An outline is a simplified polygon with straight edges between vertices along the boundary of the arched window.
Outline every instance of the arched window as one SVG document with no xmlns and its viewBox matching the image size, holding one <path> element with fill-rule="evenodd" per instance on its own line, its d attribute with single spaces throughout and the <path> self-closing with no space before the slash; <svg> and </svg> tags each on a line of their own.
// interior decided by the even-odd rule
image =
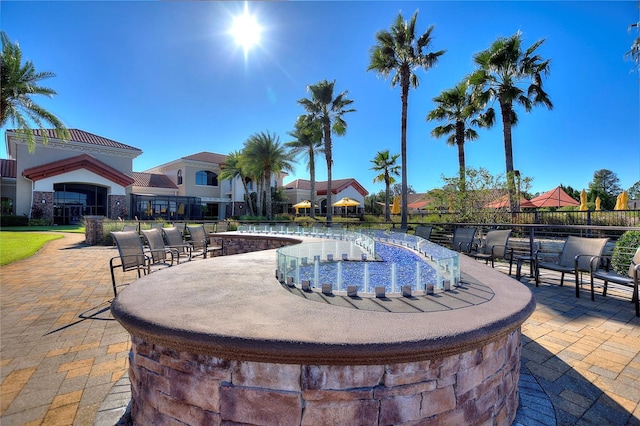
<svg viewBox="0 0 640 426">
<path fill-rule="evenodd" d="M 182 185 L 183 181 L 182 170 L 178 170 L 177 175 L 177 183 L 178 185 Z"/>
<path fill-rule="evenodd" d="M 202 171 L 204 170 L 196 172 L 196 185 L 214 186 L 218 186 L 217 174 L 209 171 Z"/>
</svg>

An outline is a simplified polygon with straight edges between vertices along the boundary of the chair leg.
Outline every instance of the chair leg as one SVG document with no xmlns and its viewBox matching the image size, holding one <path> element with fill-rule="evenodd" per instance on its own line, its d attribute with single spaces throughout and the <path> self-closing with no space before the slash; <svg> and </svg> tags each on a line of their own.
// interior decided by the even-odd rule
<svg viewBox="0 0 640 426">
<path fill-rule="evenodd" d="M 540 286 L 539 285 L 539 268 L 536 263 L 535 272 L 535 277 L 536 287 Z"/>
<path fill-rule="evenodd" d="M 603 292 L 603 296 L 606 296 L 607 291 L 608 287 L 608 281 L 604 281 Z"/>
<path fill-rule="evenodd" d="M 592 274 L 590 274 L 590 278 L 591 296 L 591 300 L 593 301 L 595 300 L 594 295 L 594 279 Z"/>
<path fill-rule="evenodd" d="M 563 286 L 564 275 L 564 271 L 563 273 L 562 271 L 561 276 L 560 286 Z"/>
<path fill-rule="evenodd" d="M 580 296 L 580 288 L 581 286 L 579 280 L 579 275 L 580 273 L 577 269 L 575 272 L 575 279 L 576 293 L 576 297 L 579 298 Z"/>
</svg>

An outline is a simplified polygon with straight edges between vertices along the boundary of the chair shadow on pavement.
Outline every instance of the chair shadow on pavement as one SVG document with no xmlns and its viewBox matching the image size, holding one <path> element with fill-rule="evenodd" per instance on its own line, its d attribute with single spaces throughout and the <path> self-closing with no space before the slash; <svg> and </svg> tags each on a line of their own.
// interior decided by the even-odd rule
<svg viewBox="0 0 640 426">
<path fill-rule="evenodd" d="M 112 300 L 108 300 L 98 305 L 80 313 L 78 316 L 78 320 L 58 328 L 50 331 L 44 334 L 45 336 L 59 332 L 78 324 L 86 320 L 113 321 L 115 320 L 110 313 L 110 308 Z"/>
<path fill-rule="evenodd" d="M 539 344 L 523 335 L 522 340 L 522 365 L 533 375 L 540 386 L 549 398 L 555 412 L 557 425 L 593 424 L 604 425 L 640 425 L 640 419 L 633 417 L 632 413 L 605 394 L 603 390 L 559 358 Z M 620 384 L 611 380 L 612 386 L 625 386 Z M 542 413 L 542 415 L 551 416 L 555 413 Z M 537 408 L 538 412 L 542 411 L 541 407 Z"/>
</svg>

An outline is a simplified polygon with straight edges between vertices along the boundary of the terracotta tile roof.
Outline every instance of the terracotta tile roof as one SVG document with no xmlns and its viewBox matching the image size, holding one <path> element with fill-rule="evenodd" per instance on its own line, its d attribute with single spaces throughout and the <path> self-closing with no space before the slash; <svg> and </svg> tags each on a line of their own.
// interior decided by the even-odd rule
<svg viewBox="0 0 640 426">
<path fill-rule="evenodd" d="M 348 178 L 346 179 L 338 179 L 332 180 L 332 194 L 336 194 L 350 186 L 353 186 L 358 192 L 366 197 L 369 193 L 355 178 Z M 301 179 L 297 179 L 284 185 L 285 189 L 291 189 L 310 190 L 310 180 Z M 318 195 L 327 195 L 327 181 L 316 181 L 315 185 L 316 191 Z"/>
<path fill-rule="evenodd" d="M 8 178 L 17 178 L 17 171 L 16 173 L 17 168 L 16 164 L 17 164 L 16 160 L 4 159 L 0 159 L 0 176 Z"/>
<path fill-rule="evenodd" d="M 78 129 L 68 129 L 70 134 L 70 140 L 87 144 L 94 145 L 117 148 L 127 150 L 142 152 L 140 149 L 103 137 Z M 43 134 L 52 139 L 57 139 L 57 135 L 55 129 L 44 129 L 44 131 L 37 129 L 32 129 L 35 136 L 43 136 Z M 15 129 L 8 130 L 15 133 L 19 132 Z"/>
<path fill-rule="evenodd" d="M 217 164 L 223 164 L 226 159 L 226 155 L 219 154 L 208 152 L 202 152 L 184 157 L 181 158 L 184 160 L 188 160 L 205 162 Z"/>
<path fill-rule="evenodd" d="M 139 172 L 133 172 L 134 186 L 146 187 L 151 188 L 162 188 L 179 189 L 168 176 L 160 174 L 156 174 Z"/>
<path fill-rule="evenodd" d="M 35 181 L 62 174 L 81 169 L 86 169 L 113 182 L 125 187 L 133 184 L 133 179 L 127 175 L 108 165 L 88 154 L 83 154 L 76 156 L 44 164 L 34 167 L 26 169 L 22 172 L 23 176 L 31 180 Z"/>
</svg>

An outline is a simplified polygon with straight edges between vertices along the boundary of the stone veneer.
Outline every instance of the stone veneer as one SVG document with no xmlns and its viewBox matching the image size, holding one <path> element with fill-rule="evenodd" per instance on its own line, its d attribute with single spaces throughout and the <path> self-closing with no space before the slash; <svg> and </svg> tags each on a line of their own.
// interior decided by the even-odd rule
<svg viewBox="0 0 640 426">
<path fill-rule="evenodd" d="M 54 192 L 34 191 L 33 194 L 33 206 L 42 209 L 42 219 L 53 221 Z M 43 204 L 43 200 L 45 201 Z"/>
<path fill-rule="evenodd" d="M 177 421 L 192 425 L 249 424 L 311 425 L 326 424 L 354 425 L 445 424 L 457 425 L 480 424 L 510 425 L 514 418 L 518 405 L 518 383 L 520 359 L 520 331 L 516 330 L 479 348 L 462 353 L 425 361 L 380 365 L 294 365 L 233 360 L 179 351 L 133 338 L 129 376 L 131 381 L 133 402 L 132 411 L 136 424 L 173 424 Z"/>
<path fill-rule="evenodd" d="M 274 249 L 181 264 L 144 277 L 121 291 L 111 305 L 113 315 L 132 335 L 130 370 L 133 422 L 140 425 L 185 424 L 195 425 L 246 424 L 260 425 L 373 424 L 419 425 L 442 424 L 472 424 L 511 425 L 517 411 L 521 325 L 535 308 L 535 301 L 526 286 L 464 255 L 460 259 L 461 270 L 471 279 L 481 282 L 495 294 L 490 300 L 474 305 L 432 312 L 406 313 L 375 312 L 315 302 L 288 293 L 273 276 L 276 254 Z M 259 236 L 267 240 L 299 240 L 277 236 Z M 238 242 L 257 238 L 237 233 Z M 223 233 L 216 237 L 235 239 Z"/>
</svg>

